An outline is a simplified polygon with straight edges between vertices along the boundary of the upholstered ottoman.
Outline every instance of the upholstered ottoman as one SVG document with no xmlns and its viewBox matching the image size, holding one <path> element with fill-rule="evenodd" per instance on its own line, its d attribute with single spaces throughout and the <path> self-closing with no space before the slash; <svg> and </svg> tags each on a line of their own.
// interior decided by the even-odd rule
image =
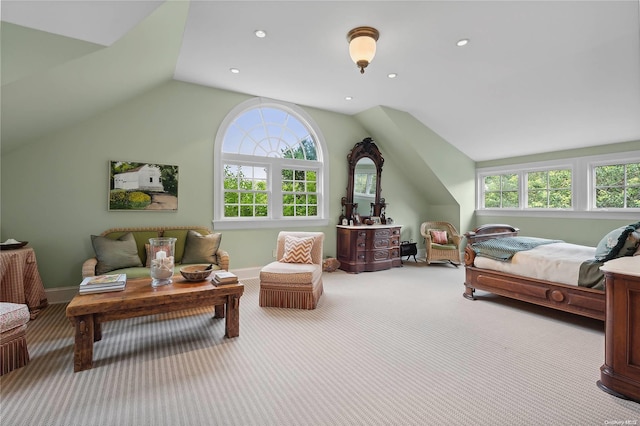
<svg viewBox="0 0 640 426">
<path fill-rule="evenodd" d="M 27 305 L 11 303 L 0 302 L 0 375 L 5 374 L 15 369 L 25 366 L 29 361 L 29 356 L 26 339 L 26 330 L 30 315 Z"/>
</svg>

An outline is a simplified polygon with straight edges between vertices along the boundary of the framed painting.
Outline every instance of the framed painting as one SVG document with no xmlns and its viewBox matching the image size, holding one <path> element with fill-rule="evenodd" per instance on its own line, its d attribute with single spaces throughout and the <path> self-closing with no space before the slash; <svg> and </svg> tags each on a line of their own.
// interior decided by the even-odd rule
<svg viewBox="0 0 640 426">
<path fill-rule="evenodd" d="M 381 223 L 381 218 L 377 216 L 372 216 L 370 219 L 374 225 L 380 225 Z"/>
<path fill-rule="evenodd" d="M 109 161 L 109 199 L 108 203 L 110 211 L 177 211 L 178 205 L 178 166 L 174 165 L 120 161 Z"/>
</svg>

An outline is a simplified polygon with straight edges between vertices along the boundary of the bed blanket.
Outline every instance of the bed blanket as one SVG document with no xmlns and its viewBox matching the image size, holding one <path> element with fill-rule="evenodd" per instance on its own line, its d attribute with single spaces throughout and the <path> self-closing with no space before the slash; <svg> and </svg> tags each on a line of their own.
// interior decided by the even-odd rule
<svg viewBox="0 0 640 426">
<path fill-rule="evenodd" d="M 498 238 L 472 244 L 472 248 L 477 256 L 481 256 L 500 261 L 507 261 L 511 259 L 513 255 L 521 251 L 530 250 L 541 245 L 565 242 L 561 240 L 554 240 L 532 237 L 523 237 L 518 236 L 514 237 Z"/>
<path fill-rule="evenodd" d="M 604 290 L 605 284 L 605 280 L 604 275 L 600 268 L 605 262 L 595 260 L 594 258 L 583 262 L 580 266 L 578 282 L 579 286 L 602 290 Z"/>
</svg>

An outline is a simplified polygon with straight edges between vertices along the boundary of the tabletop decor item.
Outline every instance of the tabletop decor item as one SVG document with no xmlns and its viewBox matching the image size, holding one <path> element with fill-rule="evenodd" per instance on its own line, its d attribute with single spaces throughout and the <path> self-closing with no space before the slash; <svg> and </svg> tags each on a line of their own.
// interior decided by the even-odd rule
<svg viewBox="0 0 640 426">
<path fill-rule="evenodd" d="M 0 250 L 11 250 L 20 248 L 25 246 L 29 243 L 26 241 L 18 241 L 14 239 L 8 239 L 4 242 L 0 243 Z"/>
<path fill-rule="evenodd" d="M 172 283 L 172 279 L 174 272 L 174 263 L 175 243 L 178 238 L 166 237 L 161 238 L 150 238 L 149 241 L 150 245 L 149 256 L 151 257 L 150 268 L 150 275 L 152 279 L 151 286 L 156 287 Z"/>
<path fill-rule="evenodd" d="M 201 265 L 190 265 L 182 267 L 180 270 L 181 275 L 188 281 L 196 282 L 205 280 L 209 277 L 213 270 L 211 264 L 209 265 L 199 264 Z"/>
</svg>

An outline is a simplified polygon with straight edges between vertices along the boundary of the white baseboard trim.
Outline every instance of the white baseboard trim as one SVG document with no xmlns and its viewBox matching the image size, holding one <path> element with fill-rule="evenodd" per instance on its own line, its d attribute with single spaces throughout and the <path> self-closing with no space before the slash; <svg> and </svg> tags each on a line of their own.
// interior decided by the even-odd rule
<svg viewBox="0 0 640 426">
<path fill-rule="evenodd" d="M 69 287 L 61 287 L 55 288 L 45 289 L 45 291 L 49 304 L 54 304 L 67 303 L 71 301 L 74 296 L 78 294 L 78 286 L 73 286 Z"/>
<path fill-rule="evenodd" d="M 61 287 L 45 289 L 46 296 L 49 303 L 52 304 L 68 303 L 72 300 L 74 296 L 78 294 L 78 286 L 71 286 L 69 287 Z M 259 277 L 259 274 L 261 267 L 251 267 L 253 268 L 248 268 L 233 270 L 231 272 L 235 273 L 240 280 Z"/>
</svg>

